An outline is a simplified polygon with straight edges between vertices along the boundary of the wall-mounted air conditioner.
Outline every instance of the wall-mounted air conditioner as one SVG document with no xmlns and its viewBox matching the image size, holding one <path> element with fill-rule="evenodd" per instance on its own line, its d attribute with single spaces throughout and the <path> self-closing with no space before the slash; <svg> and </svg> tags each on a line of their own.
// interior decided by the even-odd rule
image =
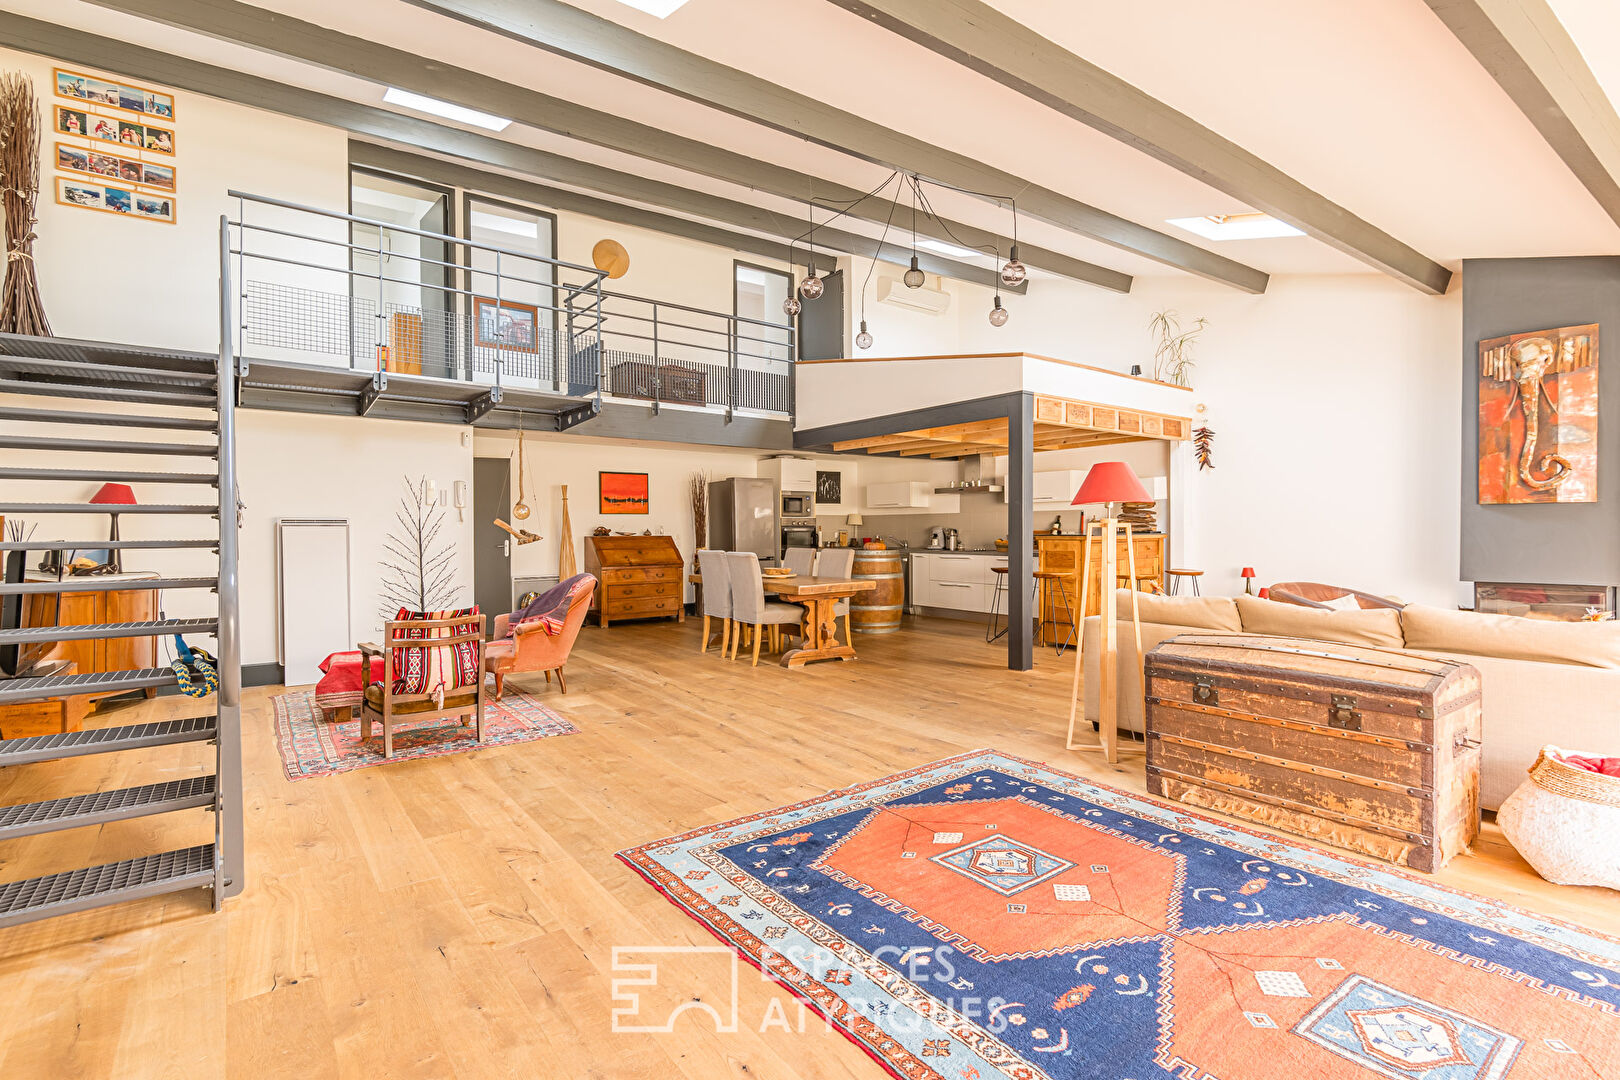
<svg viewBox="0 0 1620 1080">
<path fill-rule="evenodd" d="M 901 280 L 895 278 L 879 277 L 878 299 L 882 302 L 932 314 L 943 314 L 950 305 L 950 295 L 942 290 L 925 287 L 917 289 L 908 288 Z"/>
</svg>

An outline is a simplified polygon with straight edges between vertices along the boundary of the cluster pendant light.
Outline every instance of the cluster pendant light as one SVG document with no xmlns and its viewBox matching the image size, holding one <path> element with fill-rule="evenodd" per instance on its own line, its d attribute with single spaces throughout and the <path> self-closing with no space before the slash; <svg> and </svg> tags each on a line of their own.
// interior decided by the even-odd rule
<svg viewBox="0 0 1620 1080">
<path fill-rule="evenodd" d="M 1005 326 L 1011 316 L 1000 296 L 1000 287 L 1016 288 L 1027 280 L 1029 270 L 1020 259 L 1017 238 L 1017 210 L 1013 203 L 1013 235 L 1006 262 L 993 272 L 996 289 L 987 321 L 996 329 Z M 783 313 L 793 319 L 803 312 L 803 302 L 815 301 L 824 294 L 827 285 L 816 269 L 813 243 L 814 221 L 814 199 L 807 206 L 810 226 L 804 236 L 808 250 L 805 275 L 782 303 Z M 923 201 L 929 214 L 936 214 L 920 186 L 920 178 L 909 177 L 912 193 L 912 240 L 909 266 L 902 275 L 902 282 L 909 290 L 925 287 L 927 276 L 920 266 L 916 239 L 916 214 L 919 198 Z M 861 317 L 854 343 L 859 350 L 871 349 L 875 341 L 864 316 L 866 286 L 881 256 L 889 225 L 885 223 L 884 238 L 879 239 L 861 294 Z M 856 202 L 878 196 L 881 191 L 904 175 L 897 171 L 884 183 Z M 992 199 L 1000 206 L 1003 197 L 968 191 L 964 193 Z M 829 221 L 849 213 L 855 206 L 851 205 L 838 211 Z M 1000 253 L 987 247 L 986 253 L 997 259 Z M 890 223 L 897 202 L 891 199 Z M 792 270 L 792 251 L 790 246 L 788 268 Z"/>
</svg>

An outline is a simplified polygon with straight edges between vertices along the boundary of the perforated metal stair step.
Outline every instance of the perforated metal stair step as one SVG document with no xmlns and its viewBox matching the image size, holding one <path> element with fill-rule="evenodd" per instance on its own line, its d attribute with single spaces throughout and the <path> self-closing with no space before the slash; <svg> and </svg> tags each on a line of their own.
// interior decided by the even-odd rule
<svg viewBox="0 0 1620 1080">
<path fill-rule="evenodd" d="M 85 514 L 97 514 L 194 515 L 217 516 L 218 504 L 115 504 L 73 503 L 0 503 L 0 515 Z"/>
<path fill-rule="evenodd" d="M 79 592 L 104 592 L 108 590 L 108 582 L 99 576 L 84 576 L 55 581 L 11 583 L 0 584 L 0 595 L 26 595 Z M 170 578 L 136 579 L 131 582 L 131 587 L 143 590 L 158 589 L 215 588 L 218 579 L 209 577 L 188 577 L 184 578 Z M 79 546 L 93 546 L 93 542 Z"/>
<path fill-rule="evenodd" d="M 0 840 L 195 808 L 213 806 L 216 779 L 212 774 L 103 792 L 95 792 L 33 803 L 0 807 Z"/>
<path fill-rule="evenodd" d="M 211 634 L 217 631 L 219 620 L 212 618 L 191 618 L 100 624 L 28 627 L 11 630 L 0 630 L 0 645 L 38 643 L 60 641 L 149 636 L 175 634 Z"/>
<path fill-rule="evenodd" d="M 37 468 L 0 468 L 0 479 L 29 480 L 61 480 L 95 482 L 152 483 L 184 483 L 217 484 L 219 478 L 213 473 L 147 472 L 133 471 Z M 126 512 L 135 508 L 130 507 L 118 512 Z"/>
<path fill-rule="evenodd" d="M 0 885 L 0 928 L 127 901 L 214 884 L 214 846 L 209 844 Z"/>
<path fill-rule="evenodd" d="M 11 421 L 79 425 L 110 426 L 137 428 L 215 432 L 218 428 L 217 420 L 204 417 L 192 418 L 186 417 L 25 409 L 8 409 L 3 412 L 4 419 Z"/>
<path fill-rule="evenodd" d="M 89 381 L 101 383 L 115 382 L 151 385 L 212 388 L 217 384 L 213 372 L 198 372 L 156 367 L 144 367 L 131 364 L 110 364 L 46 358 L 23 355 L 0 355 L 0 370 L 36 375 Z"/>
<path fill-rule="evenodd" d="M 0 741 L 0 766 L 20 765 L 67 758 L 193 742 L 209 741 L 217 737 L 217 720 L 213 715 L 114 727 L 90 729 Z"/>
<path fill-rule="evenodd" d="M 112 541 L 93 539 L 55 540 L 50 539 L 0 542 L 0 551 L 39 551 L 84 548 L 105 549 L 114 548 L 122 550 L 141 549 L 213 548 L 218 546 L 218 540 L 213 538 L 120 540 Z"/>
<path fill-rule="evenodd" d="M 164 405 L 184 406 L 212 409 L 216 406 L 215 394 L 211 391 L 184 392 L 176 390 L 162 391 L 148 390 L 131 387 L 115 387 L 32 381 L 16 379 L 0 379 L 0 392 L 43 396 Z"/>
<path fill-rule="evenodd" d="M 215 457 L 218 453 L 218 445 L 209 443 L 156 443 L 131 441 L 71 439 L 0 435 L 0 448 L 54 451 L 62 451 Z"/>
<path fill-rule="evenodd" d="M 106 695 L 178 684 L 175 674 L 170 668 L 152 668 L 126 671 L 81 673 L 72 675 L 0 680 L 0 703 L 89 694 Z"/>
</svg>

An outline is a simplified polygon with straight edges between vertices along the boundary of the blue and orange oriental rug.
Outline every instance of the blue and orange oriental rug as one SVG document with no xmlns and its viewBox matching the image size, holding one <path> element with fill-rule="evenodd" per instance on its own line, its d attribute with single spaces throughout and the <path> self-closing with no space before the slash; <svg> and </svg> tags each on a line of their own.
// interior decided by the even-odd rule
<svg viewBox="0 0 1620 1080">
<path fill-rule="evenodd" d="M 1207 819 L 1176 806 L 1118 792 L 1001 753 L 979 751 L 754 816 L 696 830 L 619 853 L 622 859 L 734 949 L 813 1007 L 897 1077 L 959 1080 L 1070 1078 L 1173 1080 L 1510 1080 L 1620 1077 L 1620 942 L 1394 871 Z"/>
</svg>

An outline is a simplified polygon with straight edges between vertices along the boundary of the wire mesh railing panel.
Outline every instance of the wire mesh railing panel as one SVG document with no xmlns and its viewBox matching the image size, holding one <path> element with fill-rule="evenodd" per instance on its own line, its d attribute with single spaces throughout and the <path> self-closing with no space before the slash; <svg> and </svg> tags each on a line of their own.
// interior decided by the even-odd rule
<svg viewBox="0 0 1620 1080">
<path fill-rule="evenodd" d="M 376 335 L 376 303 L 368 298 L 267 281 L 247 281 L 244 291 L 243 314 L 245 344 L 258 347 L 312 353 L 348 365 L 350 358 L 367 359 L 374 355 Z"/>
</svg>

